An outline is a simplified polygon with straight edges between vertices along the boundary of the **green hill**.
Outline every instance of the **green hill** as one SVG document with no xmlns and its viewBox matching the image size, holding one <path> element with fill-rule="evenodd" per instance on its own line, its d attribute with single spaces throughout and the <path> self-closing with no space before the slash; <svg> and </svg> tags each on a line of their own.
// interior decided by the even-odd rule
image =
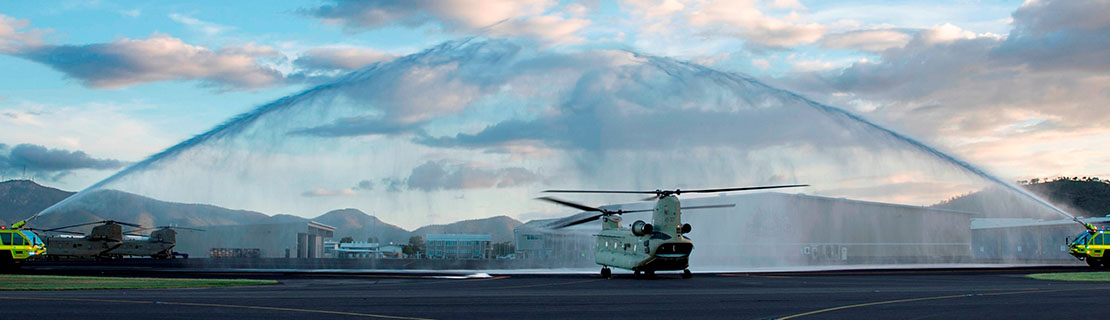
<svg viewBox="0 0 1110 320">
<path fill-rule="evenodd" d="M 1070 214 L 1082 217 L 1101 217 L 1110 214 L 1110 184 L 1104 181 L 1092 179 L 1059 178 L 1051 181 L 1018 185 L 1031 193 L 1059 207 Z M 952 198 L 932 206 L 936 208 L 966 211 L 980 213 L 984 218 L 1019 217 L 1046 218 L 1058 218 L 1055 213 L 1011 191 L 998 187 L 990 187 L 980 191 Z"/>
</svg>

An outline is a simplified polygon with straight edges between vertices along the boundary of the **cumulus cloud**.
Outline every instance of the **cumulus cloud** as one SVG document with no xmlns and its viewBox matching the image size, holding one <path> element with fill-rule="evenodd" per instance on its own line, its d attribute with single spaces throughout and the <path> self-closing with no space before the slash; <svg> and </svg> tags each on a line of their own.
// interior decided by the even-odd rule
<svg viewBox="0 0 1110 320">
<path fill-rule="evenodd" d="M 7 155 L 0 155 L 0 171 L 9 175 L 25 171 L 36 176 L 44 176 L 56 180 L 67 175 L 73 170 L 85 169 L 98 170 L 110 170 L 119 169 L 129 163 L 113 159 L 101 159 L 95 158 L 82 151 L 72 151 L 61 149 L 49 149 L 44 146 L 29 144 L 20 144 L 10 148 L 4 144 L 0 144 L 0 151 Z"/>
<path fill-rule="evenodd" d="M 294 66 L 304 70 L 315 71 L 349 71 L 361 68 L 376 62 L 387 61 L 396 57 L 396 55 L 370 48 L 346 47 L 322 47 L 310 49 L 302 53 L 297 59 L 293 61 Z"/>
<path fill-rule="evenodd" d="M 208 35 L 214 35 L 225 32 L 230 29 L 230 27 L 221 25 L 214 23 L 197 19 L 186 15 L 174 13 L 167 16 L 172 20 L 181 23 L 191 28 Z"/>
<path fill-rule="evenodd" d="M 687 16 L 689 23 L 695 26 L 721 28 L 719 32 L 726 33 L 736 33 L 754 45 L 769 48 L 781 48 L 812 43 L 821 38 L 827 32 L 827 27 L 816 23 L 804 23 L 791 21 L 791 16 L 784 19 L 771 17 L 766 15 L 758 9 L 754 1 L 711 1 L 700 6 Z"/>
<path fill-rule="evenodd" d="M 539 175 L 521 167 L 512 167 L 496 169 L 489 169 L 477 167 L 470 165 L 452 165 L 442 162 L 429 161 L 414 168 L 406 181 L 408 189 L 428 191 L 462 189 L 506 188 L 534 183 L 540 180 Z"/>
<path fill-rule="evenodd" d="M 44 32 L 36 29 L 24 31 L 18 31 L 27 28 L 29 22 L 0 15 L 0 53 L 8 54 L 44 64 L 73 78 L 92 88 L 119 88 L 144 83 L 175 80 L 198 80 L 211 86 L 233 89 L 251 89 L 271 86 L 281 83 L 285 76 L 265 61 L 284 59 L 283 55 L 271 47 L 251 44 L 224 47 L 214 50 L 204 47 L 191 45 L 168 35 L 156 33 L 145 39 L 123 39 L 107 43 L 98 43 L 82 45 L 56 45 L 43 43 L 40 37 Z"/>
<path fill-rule="evenodd" d="M 15 18 L 0 14 L 0 53 L 7 54 L 17 53 L 27 48 L 36 47 L 42 45 L 42 41 L 41 37 L 46 33 L 46 31 L 35 29 L 29 30 L 25 30 L 30 24 L 29 20 Z"/>
<path fill-rule="evenodd" d="M 203 47 L 186 44 L 182 40 L 162 34 L 154 34 L 146 39 L 125 39 L 107 43 L 80 45 L 46 45 L 22 51 L 18 56 L 47 65 L 94 88 L 119 88 L 144 83 L 173 80 L 199 80 L 214 86 L 241 89 L 261 88 L 278 84 L 284 76 L 273 67 L 261 64 L 262 60 L 283 57 L 274 49 L 267 46 L 248 45 L 240 46 L 227 46 L 214 51 Z"/>
<path fill-rule="evenodd" d="M 524 1 L 502 0 L 484 0 L 476 1 L 454 0 L 444 1 L 424 0 L 402 1 L 372 1 L 334 0 L 327 4 L 300 11 L 305 14 L 321 19 L 327 23 L 343 25 L 346 30 L 353 32 L 380 28 L 394 25 L 414 28 L 429 25 L 439 25 L 448 32 L 468 34 L 480 34 L 510 36 L 518 36 L 553 42 L 573 42 L 579 40 L 575 33 L 590 22 L 586 20 L 543 14 L 549 9 L 558 4 L 555 0 L 528 0 Z"/>
<path fill-rule="evenodd" d="M 1031 167 L 997 159 L 979 150 L 1007 150 L 998 153 L 1028 159 L 1039 157 L 1038 151 L 1056 144 L 1066 144 L 1076 148 L 1080 140 L 1068 137 L 1075 132 L 1085 132 L 1097 137 L 1106 133 L 1100 130 L 1110 124 L 1110 116 L 1101 110 L 1110 103 L 1110 79 L 1106 74 L 1110 65 L 1110 17 L 1103 14 L 1109 4 L 1104 1 L 1029 1 L 1014 12 L 1012 32 L 1004 36 L 986 33 L 976 33 L 951 24 L 942 24 L 916 32 L 904 45 L 888 47 L 881 53 L 880 58 L 856 63 L 843 69 L 805 72 L 783 79 L 779 83 L 835 105 L 855 106 L 919 136 L 928 137 L 979 162 L 992 161 L 1006 167 L 1001 170 L 1014 175 L 1022 175 Z M 1031 144 L 1027 138 L 1035 136 L 1046 144 Z M 838 39 L 831 36 L 821 42 L 829 46 Z M 1042 174 L 1061 173 L 1051 168 L 1042 168 Z M 1090 148 L 1100 139 L 1087 139 Z"/>
<path fill-rule="evenodd" d="M 316 189 L 303 192 L 301 195 L 305 197 L 322 197 L 345 196 L 351 196 L 356 195 L 359 193 L 352 189 L 346 189 L 334 190 L 324 189 Z"/>
<path fill-rule="evenodd" d="M 1013 64 L 1022 64 L 1039 71 L 1062 70 L 1096 72 L 1110 72 L 1110 60 L 1106 59 L 1110 54 L 1110 14 L 1110 2 L 1094 0 L 1060 1 L 1049 1 L 1028 1 L 1013 13 L 1013 30 L 1002 45 L 994 49 L 992 57 Z"/>
<path fill-rule="evenodd" d="M 822 47 L 836 49 L 848 49 L 865 51 L 878 52 L 891 48 L 902 47 L 911 40 L 912 35 L 900 30 L 884 29 L 886 30 L 860 30 L 826 35 L 820 42 Z"/>
</svg>

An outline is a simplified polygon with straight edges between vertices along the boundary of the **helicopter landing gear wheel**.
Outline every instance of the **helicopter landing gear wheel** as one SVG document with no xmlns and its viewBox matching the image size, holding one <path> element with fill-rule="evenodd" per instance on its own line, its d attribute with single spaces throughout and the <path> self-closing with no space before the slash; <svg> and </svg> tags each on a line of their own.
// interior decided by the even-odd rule
<svg viewBox="0 0 1110 320">
<path fill-rule="evenodd" d="M 639 270 L 634 270 L 634 278 L 638 279 L 641 278 L 641 271 Z"/>
<path fill-rule="evenodd" d="M 655 276 L 654 270 L 645 270 L 644 273 L 644 278 L 649 279 L 654 278 Z"/>
<path fill-rule="evenodd" d="M 692 272 L 688 269 L 684 269 L 682 274 L 682 278 L 685 279 L 691 279 L 692 277 Z"/>
<path fill-rule="evenodd" d="M 611 273 L 611 269 L 610 269 L 607 267 L 603 267 L 601 270 L 601 276 L 604 278 L 610 278 L 612 274 Z"/>
</svg>

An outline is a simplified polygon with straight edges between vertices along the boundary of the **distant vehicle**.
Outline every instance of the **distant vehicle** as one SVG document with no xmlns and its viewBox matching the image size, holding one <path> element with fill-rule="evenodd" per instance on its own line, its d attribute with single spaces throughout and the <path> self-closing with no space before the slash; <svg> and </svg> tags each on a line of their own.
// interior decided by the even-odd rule
<svg viewBox="0 0 1110 320">
<path fill-rule="evenodd" d="M 1081 233 L 1069 244 L 1068 249 L 1069 254 L 1086 263 L 1091 267 L 1096 268 L 1110 268 L 1110 259 L 1107 255 L 1110 250 L 1110 233 L 1104 229 L 1100 230 L 1090 224 L 1085 224 L 1087 230 Z"/>
<path fill-rule="evenodd" d="M 602 266 L 601 275 L 607 278 L 611 276 L 610 267 L 632 270 L 638 278 L 642 272 L 646 277 L 652 277 L 656 271 L 682 270 L 682 277 L 687 280 L 693 276 L 688 268 L 690 255 L 694 247 L 692 240 L 684 235 L 691 232 L 692 226 L 681 222 L 682 209 L 699 209 L 732 207 L 736 204 L 681 207 L 677 196 L 683 193 L 719 193 L 723 192 L 782 188 L 803 187 L 808 185 L 781 185 L 717 189 L 685 190 L 623 191 L 573 190 L 549 190 L 544 192 L 559 193 L 607 193 L 630 194 L 654 194 L 644 201 L 657 200 L 654 209 L 621 211 L 614 211 L 588 206 L 549 197 L 542 197 L 538 199 L 586 211 L 586 213 L 567 217 L 553 222 L 548 226 L 558 229 L 601 219 L 603 229 L 596 235 L 595 262 Z M 622 227 L 621 214 L 653 211 L 651 224 L 641 221 L 636 221 L 627 229 Z"/>
<path fill-rule="evenodd" d="M 36 233 L 32 231 L 20 229 L 24 223 L 21 221 L 15 224 L 10 228 L 7 226 L 0 226 L 0 269 L 18 268 L 22 262 L 42 257 L 46 254 L 46 246 Z"/>
</svg>

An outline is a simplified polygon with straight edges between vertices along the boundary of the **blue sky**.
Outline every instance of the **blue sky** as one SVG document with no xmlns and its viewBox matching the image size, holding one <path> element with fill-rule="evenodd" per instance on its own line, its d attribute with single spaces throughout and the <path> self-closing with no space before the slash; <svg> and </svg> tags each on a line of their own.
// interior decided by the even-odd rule
<svg viewBox="0 0 1110 320">
<path fill-rule="evenodd" d="M 1110 176 L 1110 152 L 1103 148 L 1110 139 L 1110 86 L 1110 16 L 1107 1 L 815 1 L 795 0 L 733 1 L 630 0 L 616 1 L 328 1 L 74 1 L 40 2 L 0 1 L 0 82 L 0 173 L 5 179 L 20 177 L 25 167 L 39 182 L 69 190 L 80 190 L 127 166 L 258 106 L 335 79 L 352 70 L 416 53 L 444 42 L 474 36 L 526 42 L 540 51 L 570 53 L 601 49 L 623 49 L 697 63 L 724 71 L 742 73 L 830 105 L 841 106 L 1015 180 L 1046 176 Z M 473 109 L 487 120 L 515 118 L 502 108 Z"/>
</svg>

